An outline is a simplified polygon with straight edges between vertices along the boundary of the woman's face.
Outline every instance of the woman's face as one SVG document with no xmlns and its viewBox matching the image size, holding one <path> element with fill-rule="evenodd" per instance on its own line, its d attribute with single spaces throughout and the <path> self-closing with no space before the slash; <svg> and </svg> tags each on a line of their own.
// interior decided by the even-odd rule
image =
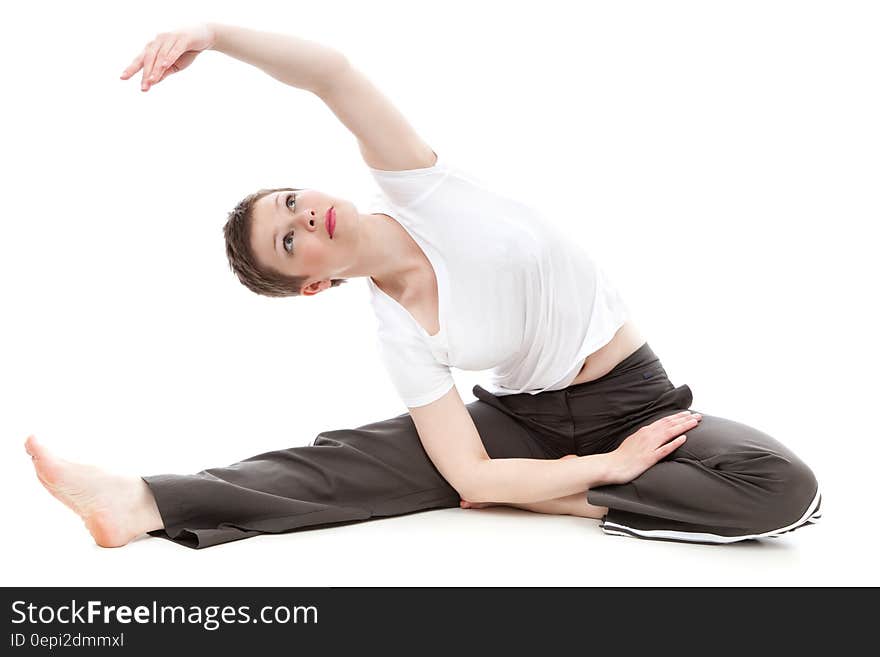
<svg viewBox="0 0 880 657">
<path fill-rule="evenodd" d="M 291 276 L 308 276 L 301 291 L 305 295 L 315 294 L 331 286 L 330 279 L 345 277 L 344 272 L 351 264 L 357 242 L 359 214 L 352 203 L 314 190 L 307 189 L 298 191 L 281 191 L 268 194 L 255 203 L 252 215 L 251 245 L 260 264 Z M 335 221 L 331 238 L 327 211 L 332 207 Z"/>
</svg>

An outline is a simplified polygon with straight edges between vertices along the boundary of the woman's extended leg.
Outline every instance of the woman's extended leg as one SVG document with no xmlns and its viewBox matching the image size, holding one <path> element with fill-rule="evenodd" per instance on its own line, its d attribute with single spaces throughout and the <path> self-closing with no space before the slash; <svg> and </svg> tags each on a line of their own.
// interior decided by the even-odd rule
<svg viewBox="0 0 880 657">
<path fill-rule="evenodd" d="M 211 468 L 195 474 L 165 474 L 138 478 L 137 482 L 104 473 L 91 466 L 67 464 L 62 471 L 68 473 L 60 498 L 58 485 L 49 490 L 81 515 L 100 545 L 121 545 L 145 531 L 189 547 L 201 548 L 265 533 L 281 533 L 301 528 L 356 521 L 459 505 L 460 497 L 434 467 L 423 448 L 409 413 L 357 428 L 321 432 L 310 445 L 264 453 L 225 467 Z M 479 400 L 466 405 L 489 455 L 493 458 L 551 458 L 542 445 L 512 419 Z M 96 529 L 94 508 L 102 490 L 114 493 L 117 502 L 97 504 L 104 519 L 129 509 L 129 518 L 122 527 L 111 533 Z M 82 476 L 71 476 L 80 467 Z"/>
</svg>

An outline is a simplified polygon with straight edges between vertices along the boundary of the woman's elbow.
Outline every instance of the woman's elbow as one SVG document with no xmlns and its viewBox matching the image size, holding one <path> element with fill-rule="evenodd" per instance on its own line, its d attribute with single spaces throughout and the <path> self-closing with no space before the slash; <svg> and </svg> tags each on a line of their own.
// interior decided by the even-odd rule
<svg viewBox="0 0 880 657">
<path fill-rule="evenodd" d="M 474 503 L 483 503 L 493 501 L 487 491 L 480 487 L 475 485 L 465 486 L 456 487 L 456 489 L 462 499 Z"/>
<path fill-rule="evenodd" d="M 479 503 L 492 502 L 494 493 L 491 488 L 483 470 L 479 467 L 471 467 L 467 472 L 460 474 L 452 485 L 456 490 L 461 498 L 470 502 Z"/>
</svg>

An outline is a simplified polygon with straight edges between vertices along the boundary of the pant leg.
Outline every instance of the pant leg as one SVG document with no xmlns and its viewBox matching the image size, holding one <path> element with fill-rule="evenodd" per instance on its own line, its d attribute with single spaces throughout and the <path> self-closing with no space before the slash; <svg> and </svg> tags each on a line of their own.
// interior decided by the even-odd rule
<svg viewBox="0 0 880 657">
<path fill-rule="evenodd" d="M 267 452 L 225 467 L 211 468 L 192 475 L 165 474 L 142 477 L 153 493 L 165 528 L 150 533 L 192 548 L 201 548 L 266 533 L 275 533 L 459 505 L 460 496 L 437 471 L 424 450 L 409 413 L 356 428 L 321 432 L 311 445 Z M 544 448 L 511 418 L 479 400 L 466 405 L 489 455 L 493 458 L 551 458 Z"/>
<path fill-rule="evenodd" d="M 703 418 L 695 428 L 689 430 L 684 444 L 629 483 L 596 487 L 586 492 L 589 504 L 609 507 L 600 525 L 605 533 L 651 539 L 706 543 L 729 543 L 748 539 L 771 538 L 818 521 L 820 517 L 821 491 L 813 471 L 790 449 L 769 435 L 745 424 L 703 413 Z M 666 394 L 682 403 L 665 404 L 662 410 L 641 419 L 636 427 L 631 427 L 611 444 L 609 450 L 614 449 L 638 428 L 665 416 L 690 408 L 692 395 L 688 386 L 680 386 Z"/>
</svg>

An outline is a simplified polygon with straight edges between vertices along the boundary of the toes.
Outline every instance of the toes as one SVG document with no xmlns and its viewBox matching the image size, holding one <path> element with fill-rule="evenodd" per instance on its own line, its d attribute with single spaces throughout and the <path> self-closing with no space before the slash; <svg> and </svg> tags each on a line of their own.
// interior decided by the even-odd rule
<svg viewBox="0 0 880 657">
<path fill-rule="evenodd" d="M 39 443 L 34 435 L 29 435 L 25 443 L 25 450 L 31 455 L 32 459 L 36 460 L 48 457 L 49 452 L 43 445 Z"/>
<path fill-rule="evenodd" d="M 29 436 L 26 446 L 27 451 L 31 455 L 38 477 L 45 485 L 50 486 L 55 483 L 60 473 L 60 468 L 61 462 L 53 456 L 48 449 L 36 441 L 33 436 Z"/>
<path fill-rule="evenodd" d="M 35 438 L 33 435 L 29 435 L 25 442 L 25 450 L 32 458 L 36 458 L 37 443 Z"/>
</svg>

